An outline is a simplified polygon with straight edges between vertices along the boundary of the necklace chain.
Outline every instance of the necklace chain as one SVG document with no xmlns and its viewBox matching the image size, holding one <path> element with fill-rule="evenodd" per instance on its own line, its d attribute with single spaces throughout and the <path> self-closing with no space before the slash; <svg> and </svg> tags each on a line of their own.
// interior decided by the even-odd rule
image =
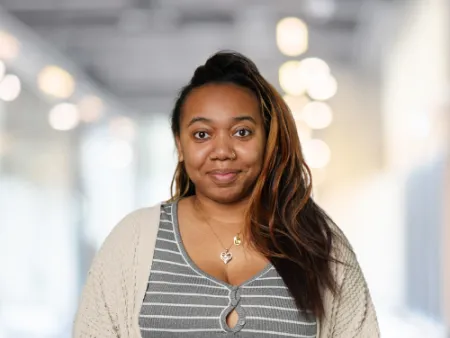
<svg viewBox="0 0 450 338">
<path fill-rule="evenodd" d="M 214 230 L 213 228 L 207 220 L 208 219 L 204 218 L 205 221 L 208 225 L 215 236 L 221 245 L 223 249 L 224 248 L 225 251 L 229 251 L 233 245 L 234 244 L 234 240 L 233 243 L 227 248 L 225 247 L 217 234 Z M 239 235 L 239 233 L 236 234 Z"/>
<path fill-rule="evenodd" d="M 240 231 L 235 235 L 233 239 L 233 243 L 227 248 L 225 247 L 217 234 L 201 210 L 199 210 L 203 219 L 209 227 L 216 238 L 221 245 L 224 250 L 220 255 L 220 259 L 226 264 L 231 260 L 233 256 L 231 252 L 229 252 L 229 251 L 233 245 L 237 245 L 235 246 L 241 245 L 242 241 L 240 237 L 241 232 Z M 198 207 L 197 205 L 197 209 L 201 209 Z M 195 206 L 195 201 L 194 204 Z"/>
</svg>

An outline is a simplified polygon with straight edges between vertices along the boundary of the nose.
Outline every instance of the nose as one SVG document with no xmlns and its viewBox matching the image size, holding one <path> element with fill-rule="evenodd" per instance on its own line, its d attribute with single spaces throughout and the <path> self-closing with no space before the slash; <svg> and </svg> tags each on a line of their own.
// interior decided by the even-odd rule
<svg viewBox="0 0 450 338">
<path fill-rule="evenodd" d="M 233 159 L 234 154 L 232 140 L 227 136 L 229 135 L 217 135 L 215 138 L 210 158 L 213 160 L 218 160 L 222 161 L 226 160 Z"/>
</svg>

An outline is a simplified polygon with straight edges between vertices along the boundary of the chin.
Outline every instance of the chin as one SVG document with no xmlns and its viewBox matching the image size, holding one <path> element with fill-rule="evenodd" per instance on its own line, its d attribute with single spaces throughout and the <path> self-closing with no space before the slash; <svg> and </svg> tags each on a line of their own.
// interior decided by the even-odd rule
<svg viewBox="0 0 450 338">
<path fill-rule="evenodd" d="M 214 191 L 206 192 L 203 194 L 211 200 L 217 203 L 224 204 L 231 204 L 239 202 L 249 197 L 249 194 L 240 189 L 239 191 L 223 191 L 226 189 L 217 189 L 220 191 Z"/>
</svg>

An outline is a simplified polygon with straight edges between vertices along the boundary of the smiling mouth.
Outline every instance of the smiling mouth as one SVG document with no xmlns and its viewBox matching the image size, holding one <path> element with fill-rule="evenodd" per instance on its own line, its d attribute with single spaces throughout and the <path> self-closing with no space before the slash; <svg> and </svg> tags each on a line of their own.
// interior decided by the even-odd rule
<svg viewBox="0 0 450 338">
<path fill-rule="evenodd" d="M 217 183 L 222 184 L 230 183 L 234 181 L 237 177 L 240 172 L 235 170 L 231 171 L 227 171 L 223 170 L 225 171 L 213 171 L 209 173 L 209 174 L 213 180 Z"/>
</svg>

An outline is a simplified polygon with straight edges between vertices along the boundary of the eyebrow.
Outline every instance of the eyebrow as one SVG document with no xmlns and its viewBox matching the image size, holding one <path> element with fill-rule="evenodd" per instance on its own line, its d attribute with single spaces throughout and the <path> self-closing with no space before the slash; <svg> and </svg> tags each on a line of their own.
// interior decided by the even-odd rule
<svg viewBox="0 0 450 338">
<path fill-rule="evenodd" d="M 249 121 L 255 124 L 256 125 L 257 124 L 255 119 L 252 117 L 248 115 L 244 115 L 242 116 L 238 116 L 231 119 L 235 122 L 248 121 Z M 211 123 L 214 121 L 213 120 L 203 117 L 193 117 L 190 121 L 188 125 L 188 127 L 197 122 Z"/>
</svg>

